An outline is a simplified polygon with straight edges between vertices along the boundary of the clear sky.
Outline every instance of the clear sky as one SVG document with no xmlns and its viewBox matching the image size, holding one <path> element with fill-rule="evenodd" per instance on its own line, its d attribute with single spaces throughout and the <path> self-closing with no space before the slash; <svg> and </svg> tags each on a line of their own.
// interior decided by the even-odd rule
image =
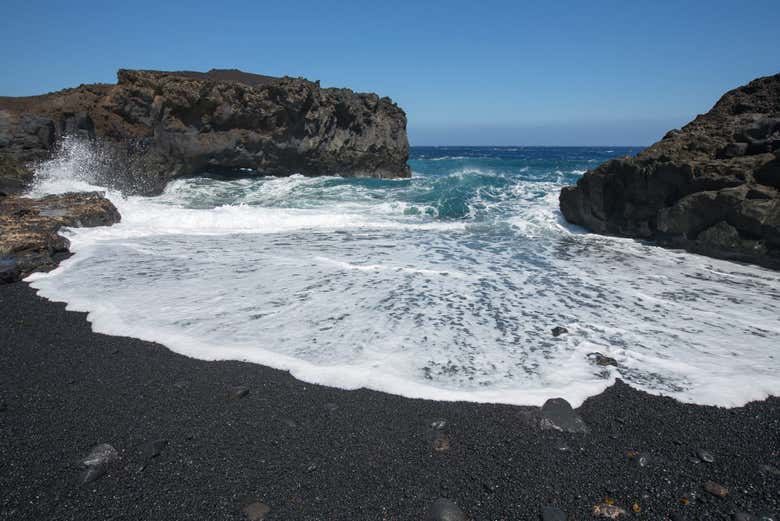
<svg viewBox="0 0 780 521">
<path fill-rule="evenodd" d="M 729 1 L 566 2 L 478 1 L 328 1 L 323 0 L 182 2 L 165 0 L 103 1 L 30 1 L 3 0 L 0 28 L 0 95 L 30 95 L 90 82 L 114 82 L 117 68 L 182 69 L 238 68 L 252 72 L 319 79 L 324 86 L 343 86 L 393 97 L 408 113 L 410 139 L 413 145 L 460 144 L 491 145 L 646 145 L 710 107 L 723 92 L 756 77 L 780 72 L 780 5 L 777 0 Z"/>
</svg>

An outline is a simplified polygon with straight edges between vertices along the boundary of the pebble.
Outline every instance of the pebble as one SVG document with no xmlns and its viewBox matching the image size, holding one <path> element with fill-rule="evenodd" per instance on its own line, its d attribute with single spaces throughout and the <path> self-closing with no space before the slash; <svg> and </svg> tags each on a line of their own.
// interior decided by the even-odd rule
<svg viewBox="0 0 780 521">
<path fill-rule="evenodd" d="M 566 521 L 566 514 L 560 509 L 556 507 L 552 506 L 546 506 L 542 508 L 541 516 L 543 521 Z"/>
<path fill-rule="evenodd" d="M 728 489 L 716 483 L 711 481 L 705 482 L 703 487 L 705 491 L 717 497 L 722 498 L 726 497 L 729 493 Z"/>
<path fill-rule="evenodd" d="M 437 430 L 441 430 L 445 428 L 447 423 L 446 420 L 440 419 L 432 422 L 430 426 L 434 429 Z"/>
<path fill-rule="evenodd" d="M 238 386 L 233 386 L 228 388 L 228 398 L 231 400 L 238 400 L 248 395 L 250 391 L 250 387 L 243 385 Z"/>
<path fill-rule="evenodd" d="M 590 430 L 580 416 L 574 411 L 569 403 L 564 398 L 554 398 L 546 401 L 541 409 L 541 416 L 540 425 L 543 430 L 555 430 L 572 433 L 586 433 Z"/>
<path fill-rule="evenodd" d="M 637 451 L 633 450 L 629 450 L 626 454 L 627 458 L 634 463 L 640 467 L 644 467 L 648 465 L 648 460 L 647 456 L 641 454 Z"/>
<path fill-rule="evenodd" d="M 119 453 L 112 445 L 105 443 L 94 446 L 86 457 L 81 460 L 81 465 L 88 467 L 102 465 L 111 463 L 119 458 Z"/>
<path fill-rule="evenodd" d="M 271 510 L 269 506 L 261 502 L 254 502 L 245 506 L 242 511 L 246 517 L 249 521 L 262 521 L 265 517 Z"/>
<path fill-rule="evenodd" d="M 427 513 L 424 521 L 466 521 L 466 517 L 462 510 L 453 502 L 447 499 L 440 498 L 433 503 Z"/>
<path fill-rule="evenodd" d="M 555 326 L 557 327 L 552 328 L 552 335 L 555 337 L 568 333 L 568 331 L 565 327 L 559 326 Z"/>
<path fill-rule="evenodd" d="M 588 358 L 592 361 L 597 365 L 602 366 L 618 366 L 616 359 L 607 356 L 597 352 L 587 354 Z"/>
<path fill-rule="evenodd" d="M 703 449 L 699 449 L 698 448 L 697 453 L 698 458 L 705 462 L 709 463 L 713 463 L 715 460 L 715 458 L 713 454 Z"/>
<path fill-rule="evenodd" d="M 619 517 L 627 515 L 626 510 L 618 506 L 611 504 L 605 503 L 601 503 L 594 506 L 592 512 L 594 517 L 598 517 L 610 519 L 618 519 Z"/>
<path fill-rule="evenodd" d="M 338 409 L 338 405 L 332 402 L 328 402 L 324 404 L 324 408 L 329 411 L 332 412 L 337 410 Z"/>
<path fill-rule="evenodd" d="M 107 473 L 108 468 L 110 464 L 119 459 L 119 454 L 117 450 L 109 444 L 105 443 L 93 447 L 86 457 L 80 461 L 80 465 L 85 469 L 80 478 L 80 484 L 86 484 L 95 481 Z"/>
<path fill-rule="evenodd" d="M 742 512 L 738 512 L 733 515 L 733 520 L 736 521 L 754 521 L 756 518 L 752 515 L 748 513 Z"/>
</svg>

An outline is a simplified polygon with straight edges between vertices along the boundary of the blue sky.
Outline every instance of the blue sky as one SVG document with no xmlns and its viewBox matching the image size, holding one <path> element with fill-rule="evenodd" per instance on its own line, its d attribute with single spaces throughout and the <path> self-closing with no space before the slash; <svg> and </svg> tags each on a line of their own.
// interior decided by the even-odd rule
<svg viewBox="0 0 780 521">
<path fill-rule="evenodd" d="M 190 2 L 136 0 L 132 2 L 60 2 L 3 0 L 0 34 L 0 95 L 29 95 L 85 83 L 114 81 L 117 68 L 180 69 L 238 68 L 252 72 L 319 79 L 326 86 L 343 86 L 390 96 L 407 111 L 412 145 L 458 144 L 527 145 L 646 145 L 710 107 L 722 93 L 755 77 L 780 72 L 780 10 L 776 1 L 756 0 L 746 4 L 716 0 L 696 2 L 575 2 L 467 1 L 405 2 L 250 1 Z"/>
</svg>

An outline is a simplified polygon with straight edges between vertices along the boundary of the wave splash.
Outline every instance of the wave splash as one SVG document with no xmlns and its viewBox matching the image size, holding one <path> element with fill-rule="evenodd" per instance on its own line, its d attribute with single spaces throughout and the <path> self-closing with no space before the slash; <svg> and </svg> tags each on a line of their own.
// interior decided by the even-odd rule
<svg viewBox="0 0 780 521">
<path fill-rule="evenodd" d="M 635 241 L 589 235 L 564 223 L 557 209 L 557 191 L 607 155 L 603 149 L 415 149 L 412 180 L 394 180 L 290 177 L 282 178 L 199 177 L 175 180 L 158 197 L 125 197 L 113 189 L 107 193 L 123 214 L 123 223 L 107 228 L 66 230 L 76 254 L 51 273 L 32 275 L 29 280 L 47 298 L 68 302 L 69 309 L 85 310 L 96 331 L 158 341 L 183 354 L 206 359 L 241 359 L 288 370 L 302 380 L 347 388 L 365 387 L 415 397 L 538 405 L 551 396 L 562 396 L 577 404 L 621 378 L 638 388 L 692 402 L 732 406 L 780 392 L 780 364 L 773 350 L 780 340 L 780 318 L 769 312 L 780 304 L 780 277 L 775 272 L 662 249 Z M 94 150 L 79 147 L 39 168 L 35 193 L 97 189 L 101 180 L 93 175 Z M 593 366 L 588 354 L 599 351 L 618 360 L 618 368 Z M 549 330 L 561 324 L 570 333 L 554 339 Z"/>
</svg>

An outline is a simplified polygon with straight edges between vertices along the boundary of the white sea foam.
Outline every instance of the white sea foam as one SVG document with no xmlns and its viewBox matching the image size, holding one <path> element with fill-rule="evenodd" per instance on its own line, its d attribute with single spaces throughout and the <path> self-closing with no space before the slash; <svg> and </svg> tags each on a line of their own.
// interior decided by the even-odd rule
<svg viewBox="0 0 780 521">
<path fill-rule="evenodd" d="M 44 297 L 67 302 L 69 309 L 86 311 L 95 331 L 159 341 L 177 352 L 204 359 L 240 359 L 288 370 L 302 380 L 346 388 L 365 387 L 415 397 L 538 405 L 551 396 L 563 396 L 576 405 L 621 377 L 638 388 L 692 402 L 733 406 L 780 393 L 780 361 L 775 349 L 780 342 L 780 276 L 776 272 L 659 248 L 634 241 L 590 235 L 566 224 L 557 210 L 558 181 L 529 181 L 486 170 L 465 169 L 437 179 L 422 175 L 401 183 L 301 177 L 230 180 L 192 179 L 175 181 L 159 197 L 143 198 L 110 193 L 124 220 L 113 227 L 65 230 L 76 254 L 52 272 L 28 278 Z M 36 193 L 96 188 L 82 160 L 51 162 L 41 168 Z M 619 369 L 593 366 L 587 355 L 596 351 L 618 359 Z M 553 339 L 550 328 L 564 325 L 571 333 Z"/>
</svg>

